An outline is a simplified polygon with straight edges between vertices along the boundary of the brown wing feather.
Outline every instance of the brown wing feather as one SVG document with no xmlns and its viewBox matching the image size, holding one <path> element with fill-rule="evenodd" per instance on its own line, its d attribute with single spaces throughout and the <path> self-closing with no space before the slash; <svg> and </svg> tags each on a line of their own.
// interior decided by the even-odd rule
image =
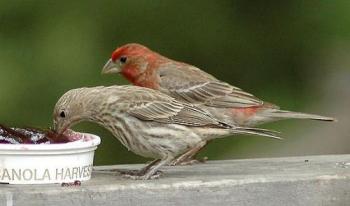
<svg viewBox="0 0 350 206">
<path fill-rule="evenodd" d="M 202 71 L 195 67 L 187 67 L 184 69 L 179 65 L 167 65 L 166 69 L 160 68 L 159 73 L 161 90 L 178 99 L 182 99 L 187 102 L 192 103 L 201 103 L 208 106 L 219 107 L 245 107 L 258 106 L 263 104 L 263 102 L 251 94 L 229 84 L 218 80 L 214 77 Z"/>
<path fill-rule="evenodd" d="M 172 118 L 172 117 L 177 115 L 183 108 L 184 107 L 180 104 L 175 103 L 177 102 L 151 102 L 146 101 L 142 102 L 139 102 L 135 104 L 130 104 L 130 106 L 127 112 L 132 115 L 140 119 L 151 121 L 149 120 L 165 119 Z"/>
<path fill-rule="evenodd" d="M 155 100 L 154 97 L 152 101 L 148 100 L 140 100 L 137 102 L 129 102 L 127 113 L 139 119 L 147 121 L 155 121 L 163 123 L 172 124 L 178 124 L 190 126 L 212 126 L 226 128 L 231 127 L 221 122 L 220 122 L 205 111 L 193 105 L 183 103 L 179 102 L 174 99 L 171 101 L 165 101 L 161 98 Z"/>
</svg>

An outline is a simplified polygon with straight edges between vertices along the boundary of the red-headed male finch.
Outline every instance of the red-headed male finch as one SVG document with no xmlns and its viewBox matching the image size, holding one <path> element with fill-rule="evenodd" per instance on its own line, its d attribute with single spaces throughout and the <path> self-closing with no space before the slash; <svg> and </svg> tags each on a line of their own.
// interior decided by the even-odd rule
<svg viewBox="0 0 350 206">
<path fill-rule="evenodd" d="M 120 47 L 116 49 L 102 70 L 102 74 L 119 73 L 133 84 L 158 90 L 175 98 L 180 101 L 186 102 L 202 106 L 219 120 L 232 124 L 237 124 L 241 126 L 254 126 L 265 123 L 279 120 L 292 118 L 299 119 L 308 119 L 328 121 L 334 121 L 333 118 L 310 114 L 280 110 L 278 106 L 265 102 L 246 92 L 241 89 L 219 80 L 207 73 L 194 66 L 181 62 L 172 60 L 159 54 L 140 44 L 132 43 Z"/>
<path fill-rule="evenodd" d="M 223 137 L 235 134 L 251 134 L 265 136 L 275 138 L 280 138 L 272 131 L 255 128 L 240 127 L 228 124 L 218 120 L 209 113 L 191 104 L 178 101 L 171 97 L 158 91 L 136 86 L 122 86 L 98 87 L 73 89 L 64 94 L 58 101 L 53 111 L 54 128 L 57 133 L 62 134 L 69 128 L 75 124 L 82 121 L 89 121 L 94 122 L 106 128 L 126 147 L 131 151 L 139 155 L 156 159 L 143 169 L 136 173 L 129 173 L 134 179 L 151 179 L 162 165 L 170 163 L 172 160 L 195 147 L 201 147 L 209 140 Z"/>
</svg>

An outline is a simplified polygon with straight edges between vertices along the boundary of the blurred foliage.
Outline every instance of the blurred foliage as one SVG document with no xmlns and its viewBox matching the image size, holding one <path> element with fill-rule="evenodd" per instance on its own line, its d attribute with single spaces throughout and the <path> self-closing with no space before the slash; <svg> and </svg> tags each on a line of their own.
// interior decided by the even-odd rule
<svg viewBox="0 0 350 206">
<path fill-rule="evenodd" d="M 13 126 L 28 126 L 51 127 L 51 112 L 56 101 L 66 90 L 86 86 L 121 84 L 128 83 L 119 76 L 100 76 L 100 70 L 114 49 L 124 43 L 139 42 L 168 57 L 193 64 L 211 73 L 218 78 L 231 83 L 255 94 L 262 99 L 273 102 L 291 110 L 308 111 L 306 104 L 317 101 L 322 92 L 317 86 L 310 88 L 310 82 L 319 75 L 328 72 L 312 66 L 327 56 L 323 51 L 335 43 L 349 40 L 350 36 L 349 17 L 350 1 L 226 1 L 211 1 L 207 0 L 197 1 L 126 0 L 112 1 L 105 0 L 97 1 L 1 0 L 0 8 L 0 122 Z M 280 146 L 281 142 L 258 137 L 240 137 L 217 140 L 206 148 L 202 155 L 208 155 L 210 159 L 223 158 L 246 157 L 272 154 L 273 149 Z M 89 123 L 84 123 L 75 128 L 82 131 L 93 132 L 103 137 L 103 141 L 97 152 L 97 164 L 110 164 L 144 162 L 142 158 L 129 152 L 104 129 Z M 295 126 L 294 122 L 268 124 L 269 128 L 282 130 L 286 133 Z"/>
</svg>

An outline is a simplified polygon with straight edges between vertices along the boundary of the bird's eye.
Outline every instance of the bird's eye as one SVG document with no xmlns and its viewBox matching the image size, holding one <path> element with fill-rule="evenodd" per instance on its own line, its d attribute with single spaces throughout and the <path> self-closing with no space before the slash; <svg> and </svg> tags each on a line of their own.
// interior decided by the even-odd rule
<svg viewBox="0 0 350 206">
<path fill-rule="evenodd" d="M 63 110 L 60 114 L 61 119 L 62 118 L 65 118 L 66 116 L 65 112 Z"/>
<path fill-rule="evenodd" d="M 121 58 L 120 56 L 120 61 L 121 63 L 125 63 L 127 61 L 127 57 L 123 56 Z"/>
</svg>

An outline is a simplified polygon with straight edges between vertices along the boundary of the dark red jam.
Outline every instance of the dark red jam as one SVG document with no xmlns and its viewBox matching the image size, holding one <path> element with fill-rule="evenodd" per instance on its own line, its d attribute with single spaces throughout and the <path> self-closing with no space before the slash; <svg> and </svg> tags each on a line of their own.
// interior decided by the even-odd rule
<svg viewBox="0 0 350 206">
<path fill-rule="evenodd" d="M 44 130 L 33 128 L 10 128 L 0 124 L 0 144 L 44 144 L 65 143 L 70 142 L 70 138 L 68 136 L 64 135 L 60 135 L 51 130 Z"/>
</svg>

